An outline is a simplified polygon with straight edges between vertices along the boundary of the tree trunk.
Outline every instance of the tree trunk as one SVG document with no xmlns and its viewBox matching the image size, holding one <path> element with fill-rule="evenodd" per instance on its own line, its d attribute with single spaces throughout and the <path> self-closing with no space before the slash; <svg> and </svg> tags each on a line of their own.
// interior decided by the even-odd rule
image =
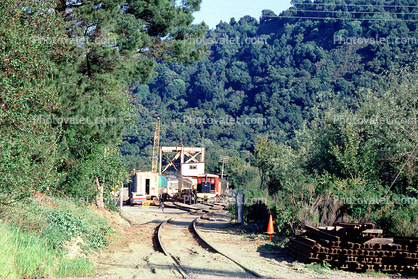
<svg viewBox="0 0 418 279">
<path fill-rule="evenodd" d="M 104 190 L 103 185 L 101 185 L 97 176 L 96 175 L 95 182 L 98 188 L 99 193 L 97 194 L 96 199 L 96 206 L 100 208 L 104 208 L 104 204 L 103 200 Z"/>
<path fill-rule="evenodd" d="M 120 208 L 120 212 L 122 212 L 123 202 L 123 184 L 122 182 L 120 190 L 119 202 L 120 204 L 119 203 Z"/>
</svg>

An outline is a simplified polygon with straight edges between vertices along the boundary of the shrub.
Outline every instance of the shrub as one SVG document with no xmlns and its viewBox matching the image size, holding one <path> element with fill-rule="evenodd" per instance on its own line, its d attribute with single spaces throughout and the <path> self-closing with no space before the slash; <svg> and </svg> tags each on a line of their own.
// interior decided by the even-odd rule
<svg viewBox="0 0 418 279">
<path fill-rule="evenodd" d="M 91 270 L 91 264 L 88 260 L 81 258 L 71 260 L 63 258 L 60 250 L 54 249 L 48 245 L 48 241 L 44 238 L 40 237 L 38 233 L 34 232 L 24 231 L 2 222 L 0 222 L 0 233 L 2 236 L 0 240 L 0 277 L 9 279 L 18 278 L 32 278 L 64 276 L 80 276 L 87 275 Z"/>
<path fill-rule="evenodd" d="M 406 196 L 402 195 L 394 195 L 390 197 L 389 202 L 373 215 L 373 220 L 379 227 L 383 229 L 385 234 L 392 235 L 409 236 L 409 237 L 418 235 L 418 203 L 403 203 L 401 202 L 410 200 L 415 201 L 417 199 L 411 199 Z"/>
<path fill-rule="evenodd" d="M 99 231 L 94 229 L 89 226 L 85 219 L 69 211 L 65 212 L 58 210 L 52 210 L 48 216 L 48 224 L 47 229 L 43 230 L 43 234 L 48 237 L 48 239 L 51 245 L 56 248 L 60 246 L 64 241 L 69 240 L 74 237 L 81 236 L 88 246 L 90 248 L 95 250 L 100 249 L 106 247 L 109 243 L 108 239 Z"/>
</svg>

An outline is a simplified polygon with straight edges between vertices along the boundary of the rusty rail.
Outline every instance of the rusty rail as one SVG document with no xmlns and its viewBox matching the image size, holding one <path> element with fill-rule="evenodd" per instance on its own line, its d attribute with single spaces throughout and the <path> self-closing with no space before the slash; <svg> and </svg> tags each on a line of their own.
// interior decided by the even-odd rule
<svg viewBox="0 0 418 279">
<path fill-rule="evenodd" d="M 398 272 L 408 272 L 418 270 L 418 238 L 398 237 L 399 236 L 383 237 L 383 230 L 375 229 L 373 224 L 334 224 L 334 226 L 316 228 L 309 226 L 305 226 L 305 230 L 290 240 L 286 251 L 292 256 L 301 260 L 308 262 L 328 263 L 335 267 L 345 270 L 349 270 L 362 272 L 367 271 Z"/>
</svg>

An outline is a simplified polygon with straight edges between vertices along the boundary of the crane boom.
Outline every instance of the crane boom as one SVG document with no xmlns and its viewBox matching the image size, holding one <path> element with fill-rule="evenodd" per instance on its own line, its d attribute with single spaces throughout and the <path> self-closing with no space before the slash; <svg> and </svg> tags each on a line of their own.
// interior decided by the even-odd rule
<svg viewBox="0 0 418 279">
<path fill-rule="evenodd" d="M 154 141 L 153 149 L 152 166 L 152 172 L 158 172 L 158 160 L 159 150 L 160 132 L 160 117 L 158 117 L 157 120 L 157 122 L 155 130 Z"/>
</svg>

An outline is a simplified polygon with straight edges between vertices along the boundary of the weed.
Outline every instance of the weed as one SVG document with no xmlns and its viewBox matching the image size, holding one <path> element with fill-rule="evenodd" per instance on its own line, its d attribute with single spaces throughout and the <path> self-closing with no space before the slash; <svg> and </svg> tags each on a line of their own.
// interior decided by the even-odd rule
<svg viewBox="0 0 418 279">
<path fill-rule="evenodd" d="M 2 239 L 0 242 L 0 256 L 1 260 L 0 273 L 0 277 L 15 278 L 27 278 L 54 274 L 56 265 L 58 264 L 59 255 L 56 250 L 51 249 L 46 243 L 45 239 L 39 237 L 38 233 L 30 232 L 26 232 L 3 223 L 0 226 L 0 231 L 2 235 Z"/>
<path fill-rule="evenodd" d="M 282 249 L 286 247 L 289 240 L 288 238 L 280 238 L 279 240 L 272 238 L 272 240 L 271 242 L 267 242 L 263 244 L 264 247 L 269 248 L 278 248 Z M 266 235 L 265 237 L 267 237 Z"/>
<path fill-rule="evenodd" d="M 15 259 L 14 255 L 13 238 L 12 240 L 13 235 L 12 234 L 3 223 L 0 223 L 0 233 L 2 237 L 0 239 L 0 278 L 18 278 L 17 274 L 13 267 Z"/>
<path fill-rule="evenodd" d="M 78 258 L 74 259 L 65 259 L 60 263 L 57 275 L 59 276 L 57 277 L 78 276 L 85 276 L 93 272 L 92 264 L 86 259 L 84 258 Z"/>
<path fill-rule="evenodd" d="M 332 265 L 330 263 L 326 262 L 323 264 L 323 267 L 328 270 L 331 270 Z"/>
<path fill-rule="evenodd" d="M 105 203 L 105 207 L 109 210 L 114 211 L 120 213 L 120 208 L 116 205 L 115 204 L 113 201 L 109 201 Z"/>
<path fill-rule="evenodd" d="M 326 263 L 322 265 L 318 263 L 308 264 L 304 265 L 308 268 L 320 274 L 324 274 L 325 273 L 324 270 L 329 270 L 331 269 L 331 265 L 327 262 Z"/>
<path fill-rule="evenodd" d="M 97 250 L 105 247 L 110 243 L 100 230 L 89 227 L 87 220 L 71 212 L 65 212 L 58 210 L 54 210 L 49 213 L 48 218 L 49 224 L 47 228 L 43 231 L 44 235 L 49 235 L 49 240 L 52 246 L 55 248 L 59 247 L 64 241 L 69 240 L 74 237 L 81 236 L 87 244 L 90 249 Z M 106 232 L 109 228 L 101 228 Z"/>
</svg>

